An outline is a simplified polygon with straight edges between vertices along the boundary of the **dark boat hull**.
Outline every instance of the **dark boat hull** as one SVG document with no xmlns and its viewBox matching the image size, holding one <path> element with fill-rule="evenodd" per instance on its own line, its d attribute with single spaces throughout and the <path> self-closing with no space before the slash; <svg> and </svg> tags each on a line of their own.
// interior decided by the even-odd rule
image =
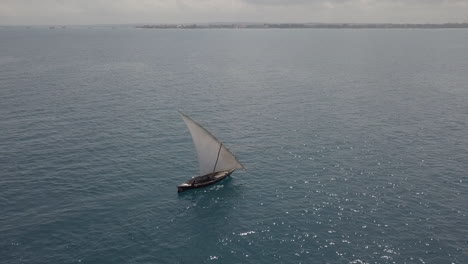
<svg viewBox="0 0 468 264">
<path fill-rule="evenodd" d="M 205 187 L 216 183 L 231 175 L 235 170 L 236 169 L 232 169 L 230 170 L 226 170 L 212 173 L 200 176 L 195 177 L 177 186 L 178 190 L 178 192 L 182 192 L 190 189 L 199 188 Z"/>
</svg>

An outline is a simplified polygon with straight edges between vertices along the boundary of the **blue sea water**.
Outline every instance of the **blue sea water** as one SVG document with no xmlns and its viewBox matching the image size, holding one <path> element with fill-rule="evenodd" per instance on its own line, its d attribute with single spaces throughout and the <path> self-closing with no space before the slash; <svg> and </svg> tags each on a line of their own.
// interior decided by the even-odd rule
<svg viewBox="0 0 468 264">
<path fill-rule="evenodd" d="M 468 32 L 464 30 L 274 30 L 148 30 L 128 28 L 71 28 L 50 30 L 38 28 L 0 28 L 0 263 L 424 263 L 468 263 Z M 182 110 L 207 128 L 226 144 L 248 169 L 234 172 L 231 178 L 211 187 L 177 194 L 176 185 L 198 174 L 196 155 L 190 135 L 176 110 Z"/>
</svg>

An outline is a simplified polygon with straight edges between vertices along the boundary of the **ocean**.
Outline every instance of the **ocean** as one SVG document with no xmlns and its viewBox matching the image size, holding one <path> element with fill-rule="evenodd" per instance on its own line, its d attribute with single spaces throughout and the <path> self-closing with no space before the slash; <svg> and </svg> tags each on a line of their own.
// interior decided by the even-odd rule
<svg viewBox="0 0 468 264">
<path fill-rule="evenodd" d="M 125 27 L 95 27 L 39 28 L 3 27 L 0 34 L 0 263 L 351 263 L 468 263 L 468 31 L 463 29 L 264 29 L 156 30 Z M 177 193 L 177 185 L 197 175 L 198 165 L 193 143 L 178 111 L 188 114 L 220 139 L 247 168 L 233 173 L 232 177 L 210 187 Z"/>
</svg>

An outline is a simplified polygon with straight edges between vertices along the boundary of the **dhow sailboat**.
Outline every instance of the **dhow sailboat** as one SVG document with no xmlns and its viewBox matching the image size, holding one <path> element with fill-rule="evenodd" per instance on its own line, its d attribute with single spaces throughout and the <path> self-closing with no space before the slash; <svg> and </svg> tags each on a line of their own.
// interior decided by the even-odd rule
<svg viewBox="0 0 468 264">
<path fill-rule="evenodd" d="M 180 112 L 184 121 L 190 132 L 195 146 L 198 158 L 200 172 L 200 176 L 197 176 L 177 186 L 179 192 L 195 188 L 199 188 L 214 184 L 229 176 L 237 169 L 244 169 L 244 167 L 230 151 L 213 135 L 199 124 L 186 115 Z"/>
</svg>

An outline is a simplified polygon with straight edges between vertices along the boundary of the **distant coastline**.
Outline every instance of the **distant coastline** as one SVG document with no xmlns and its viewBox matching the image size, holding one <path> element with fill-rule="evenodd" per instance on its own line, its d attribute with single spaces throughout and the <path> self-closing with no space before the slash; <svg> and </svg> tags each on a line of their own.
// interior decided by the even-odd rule
<svg viewBox="0 0 468 264">
<path fill-rule="evenodd" d="M 153 24 L 137 25 L 136 28 L 149 29 L 217 29 L 221 28 L 228 29 L 240 29 L 244 28 L 249 29 L 271 29 L 280 28 L 278 29 L 287 28 L 307 28 L 340 29 L 370 29 L 374 28 L 379 29 L 447 29 L 451 28 L 455 29 L 464 28 L 468 28 L 468 23 L 453 23 L 431 24 L 405 24 L 383 23 L 218 23 L 214 24 Z"/>
</svg>

